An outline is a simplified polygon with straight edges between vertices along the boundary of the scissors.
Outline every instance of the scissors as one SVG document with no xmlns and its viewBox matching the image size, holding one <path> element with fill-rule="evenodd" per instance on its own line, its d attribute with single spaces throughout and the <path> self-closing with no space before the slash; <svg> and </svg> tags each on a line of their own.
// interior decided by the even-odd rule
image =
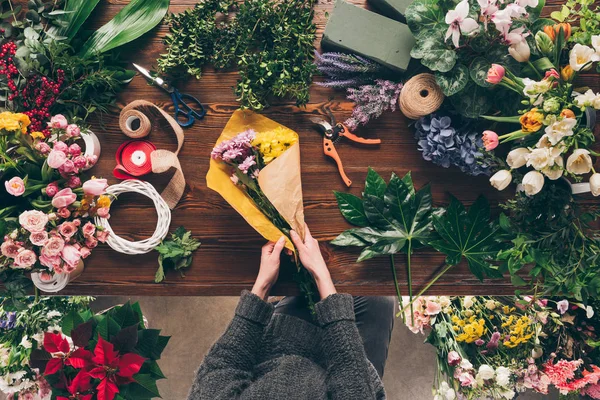
<svg viewBox="0 0 600 400">
<path fill-rule="evenodd" d="M 188 94 L 182 94 L 174 87 L 169 83 L 160 77 L 154 76 L 145 68 L 137 64 L 133 63 L 133 66 L 150 82 L 158 86 L 170 94 L 175 110 L 175 118 L 178 124 L 184 128 L 193 125 L 196 119 L 201 119 L 205 116 L 206 111 L 198 99 Z M 190 102 L 191 106 L 186 102 L 186 100 Z"/>
</svg>

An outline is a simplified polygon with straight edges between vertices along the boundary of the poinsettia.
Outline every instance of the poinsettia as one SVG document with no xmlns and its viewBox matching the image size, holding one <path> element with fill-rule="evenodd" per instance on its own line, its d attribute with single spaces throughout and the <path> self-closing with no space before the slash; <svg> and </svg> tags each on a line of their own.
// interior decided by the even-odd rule
<svg viewBox="0 0 600 400">
<path fill-rule="evenodd" d="M 93 394 L 85 392 L 90 392 L 92 388 L 91 379 L 90 375 L 86 371 L 82 370 L 76 376 L 71 383 L 67 385 L 67 389 L 70 395 L 69 397 L 57 396 L 57 400 L 92 400 Z"/>
<path fill-rule="evenodd" d="M 65 336 L 59 333 L 57 334 L 49 332 L 46 332 L 44 336 L 44 349 L 53 356 L 46 364 L 45 375 L 52 375 L 63 369 L 66 366 L 71 366 L 78 369 L 84 368 L 85 366 L 89 364 L 92 355 L 89 351 L 82 348 L 73 348 Z"/>
<path fill-rule="evenodd" d="M 97 395 L 98 400 L 113 400 L 117 393 L 119 393 L 119 386 L 135 382 L 133 376 L 138 373 L 146 359 L 137 354 L 133 353 L 119 354 L 119 352 L 114 350 L 114 345 L 106 341 L 98 334 L 98 342 L 93 353 L 92 361 L 93 365 L 87 373 L 93 378 L 102 380 L 96 388 L 98 392 Z"/>
</svg>

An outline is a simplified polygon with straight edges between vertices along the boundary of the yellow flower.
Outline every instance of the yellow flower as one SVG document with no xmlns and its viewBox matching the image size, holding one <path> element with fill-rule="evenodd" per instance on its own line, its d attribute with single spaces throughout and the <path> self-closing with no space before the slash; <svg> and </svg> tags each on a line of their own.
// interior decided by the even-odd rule
<svg viewBox="0 0 600 400">
<path fill-rule="evenodd" d="M 44 139 L 45 137 L 43 133 L 39 131 L 34 131 L 36 132 L 31 132 L 30 135 L 33 139 Z"/>
<path fill-rule="evenodd" d="M 544 115 L 536 110 L 538 108 L 534 108 L 529 111 L 520 117 L 520 121 L 522 128 L 522 132 L 536 132 L 542 128 L 543 124 Z"/>
<path fill-rule="evenodd" d="M 89 210 L 90 206 L 89 201 L 85 198 L 81 200 L 79 209 L 83 211 L 85 211 Z"/>
<path fill-rule="evenodd" d="M 487 332 L 487 328 L 485 326 L 485 322 L 483 318 L 479 320 L 474 320 L 468 324 L 463 327 L 463 332 L 456 337 L 457 342 L 461 342 L 472 343 L 481 338 Z"/>
<path fill-rule="evenodd" d="M 20 130 L 23 134 L 27 133 L 27 128 L 31 122 L 28 116 L 24 114 L 20 113 L 14 113 L 7 111 L 0 113 L 0 130 L 11 131 L 15 131 Z"/>
<path fill-rule="evenodd" d="M 255 138 L 252 142 L 252 145 L 258 148 L 263 157 L 263 161 L 268 164 L 283 153 L 298 141 L 298 138 L 296 133 L 284 127 L 275 128 L 277 129 L 257 133 Z"/>
<path fill-rule="evenodd" d="M 503 328 L 508 328 L 505 336 L 509 336 L 509 339 L 504 341 L 504 345 L 509 348 L 514 348 L 520 345 L 520 344 L 528 342 L 534 335 L 534 329 L 532 326 L 532 321 L 528 316 L 523 316 L 516 318 L 511 315 L 502 325 Z"/>
<path fill-rule="evenodd" d="M 97 207 L 100 208 L 106 208 L 110 206 L 111 202 L 110 198 L 109 197 L 105 195 L 101 195 L 96 202 Z"/>
<path fill-rule="evenodd" d="M 561 69 L 561 77 L 564 81 L 568 82 L 572 79 L 574 72 L 573 68 L 569 65 L 567 65 Z"/>
</svg>

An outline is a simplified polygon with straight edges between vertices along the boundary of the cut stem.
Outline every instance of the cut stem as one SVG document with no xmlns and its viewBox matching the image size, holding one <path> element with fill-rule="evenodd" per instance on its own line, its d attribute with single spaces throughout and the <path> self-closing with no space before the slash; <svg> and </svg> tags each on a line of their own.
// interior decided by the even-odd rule
<svg viewBox="0 0 600 400">
<path fill-rule="evenodd" d="M 398 282 L 396 270 L 395 265 L 394 254 L 390 254 L 390 264 L 393 276 L 396 293 L 398 300 L 399 304 L 399 308 L 403 308 L 403 302 Z M 405 322 L 405 318 L 404 314 L 402 314 L 402 318 L 403 322 Z"/>
<path fill-rule="evenodd" d="M 454 265 L 446 265 L 443 270 L 418 293 L 416 297 L 417 298 L 421 296 L 434 284 Z M 403 314 L 407 307 L 408 309 L 408 305 L 407 304 L 401 311 L 396 314 L 397 318 L 402 312 Z M 410 306 L 412 307 L 413 300 L 411 298 L 410 302 L 411 302 Z"/>
<path fill-rule="evenodd" d="M 411 318 L 411 324 L 414 325 L 414 317 L 413 302 L 414 302 L 412 294 L 412 285 L 411 262 L 412 242 L 409 238 L 408 243 L 407 263 L 408 281 L 408 286 L 410 306 Z"/>
</svg>

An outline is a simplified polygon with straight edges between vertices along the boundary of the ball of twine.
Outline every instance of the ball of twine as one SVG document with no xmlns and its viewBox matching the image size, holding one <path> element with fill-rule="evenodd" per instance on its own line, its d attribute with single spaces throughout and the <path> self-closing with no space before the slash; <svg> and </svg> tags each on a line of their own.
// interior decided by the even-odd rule
<svg viewBox="0 0 600 400">
<path fill-rule="evenodd" d="M 148 253 L 158 246 L 167 234 L 171 220 L 171 211 L 165 201 L 151 184 L 145 181 L 133 180 L 125 180 L 118 184 L 109 186 L 106 190 L 106 194 L 111 194 L 116 196 L 123 193 L 132 192 L 138 193 L 150 198 L 153 202 L 158 216 L 157 225 L 154 233 L 150 238 L 140 241 L 130 241 L 122 238 L 116 235 L 111 228 L 109 222 L 106 218 L 95 217 L 95 221 L 97 225 L 101 226 L 109 232 L 107 243 L 111 248 L 121 253 L 134 255 Z"/>
<path fill-rule="evenodd" d="M 401 110 L 406 117 L 410 119 L 417 119 L 430 114 L 439 109 L 444 99 L 444 95 L 433 74 L 423 73 L 413 77 L 406 82 L 403 87 L 400 95 L 399 102 Z"/>
</svg>

